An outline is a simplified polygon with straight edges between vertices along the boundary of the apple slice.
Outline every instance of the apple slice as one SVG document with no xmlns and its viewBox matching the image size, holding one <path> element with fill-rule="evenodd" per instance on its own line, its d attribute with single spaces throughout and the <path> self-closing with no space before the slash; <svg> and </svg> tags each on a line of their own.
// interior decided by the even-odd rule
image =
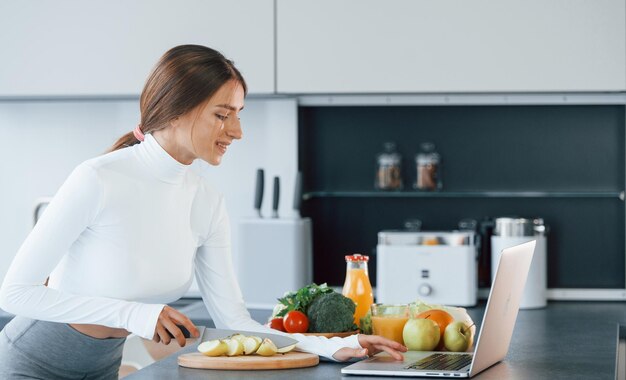
<svg viewBox="0 0 626 380">
<path fill-rule="evenodd" d="M 247 336 L 238 333 L 236 334 L 234 334 L 228 338 L 230 339 L 234 339 L 239 341 L 243 343 L 243 341 L 246 337 Z"/>
<path fill-rule="evenodd" d="M 256 352 L 260 346 L 261 342 L 260 337 L 258 341 L 255 337 L 249 336 L 250 337 L 245 337 L 242 342 L 242 343 L 244 347 L 244 355 L 250 355 Z"/>
<path fill-rule="evenodd" d="M 238 356 L 243 354 L 244 349 L 243 345 L 240 340 L 234 339 L 226 339 L 225 341 L 227 345 L 228 349 L 226 353 L 227 356 Z"/>
<path fill-rule="evenodd" d="M 293 350 L 296 346 L 296 344 L 292 344 L 292 345 L 287 346 L 277 349 L 277 353 L 286 353 Z"/>
<path fill-rule="evenodd" d="M 216 356 L 220 356 L 226 354 L 228 350 L 228 346 L 226 342 L 222 340 L 217 340 L 217 339 L 201 343 L 198 347 L 198 351 L 207 356 L 215 357 Z"/>
<path fill-rule="evenodd" d="M 258 355 L 265 356 L 272 356 L 276 354 L 278 350 L 276 346 L 269 338 L 265 338 L 260 345 L 256 352 Z"/>
</svg>

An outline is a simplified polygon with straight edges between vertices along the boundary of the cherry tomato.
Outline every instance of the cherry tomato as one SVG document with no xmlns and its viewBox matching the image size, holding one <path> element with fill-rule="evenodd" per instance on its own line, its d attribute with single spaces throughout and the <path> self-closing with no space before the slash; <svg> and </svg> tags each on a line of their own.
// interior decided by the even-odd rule
<svg viewBox="0 0 626 380">
<path fill-rule="evenodd" d="M 285 328 L 283 324 L 283 318 L 273 318 L 268 324 L 270 328 L 285 332 L 286 332 Z"/>
<path fill-rule="evenodd" d="M 283 320 L 283 324 L 286 331 L 290 333 L 304 333 L 308 331 L 309 322 L 307 316 L 303 313 L 299 311 L 294 310 L 289 312 L 284 316 Z"/>
</svg>

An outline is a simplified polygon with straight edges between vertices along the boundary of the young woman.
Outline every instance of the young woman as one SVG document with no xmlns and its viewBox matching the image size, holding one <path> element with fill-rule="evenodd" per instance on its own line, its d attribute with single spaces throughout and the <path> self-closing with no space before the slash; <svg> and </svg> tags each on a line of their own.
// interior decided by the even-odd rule
<svg viewBox="0 0 626 380">
<path fill-rule="evenodd" d="M 244 304 L 231 262 L 229 222 L 223 197 L 188 167 L 196 158 L 218 166 L 230 144 L 243 137 L 239 117 L 244 105 L 247 84 L 234 65 L 217 51 L 199 45 L 182 45 L 169 50 L 160 60 L 147 80 L 140 99 L 141 121 L 135 130 L 120 138 L 107 154 L 88 160 L 78 165 L 59 190 L 43 215 L 18 251 L 0 289 L 0 308 L 17 316 L 0 332 L 0 378 L 9 379 L 21 377 L 111 379 L 117 378 L 125 337 L 131 333 L 166 344 L 171 342 L 170 334 L 184 347 L 185 339 L 176 324 L 183 325 L 196 337 L 199 331 L 186 316 L 165 304 L 179 299 L 188 289 L 195 274 L 205 304 L 217 327 L 223 328 L 269 332 L 268 328 L 252 320 Z M 339 361 L 384 351 L 399 359 L 406 347 L 378 336 L 356 335 L 342 340 L 292 334 L 300 342 L 296 348 Z"/>
</svg>

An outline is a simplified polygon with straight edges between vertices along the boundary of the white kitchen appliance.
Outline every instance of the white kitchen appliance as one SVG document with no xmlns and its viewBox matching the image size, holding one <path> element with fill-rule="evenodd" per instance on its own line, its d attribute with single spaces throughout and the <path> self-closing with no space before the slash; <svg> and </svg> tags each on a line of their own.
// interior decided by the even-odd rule
<svg viewBox="0 0 626 380">
<path fill-rule="evenodd" d="M 380 231 L 378 237 L 376 266 L 377 282 L 376 294 L 378 303 L 403 303 L 414 302 L 418 298 L 428 303 L 462 306 L 474 306 L 477 301 L 477 271 L 478 237 L 473 231 L 436 231 L 432 232 L 396 231 Z"/>
<path fill-rule="evenodd" d="M 494 232 L 491 238 L 492 255 L 491 256 L 491 266 L 492 280 L 495 275 L 497 266 L 502 250 L 514 246 L 530 241 L 536 240 L 536 246 L 534 255 L 521 301 L 520 306 L 521 309 L 527 309 L 542 308 L 547 306 L 547 252 L 546 237 L 547 229 L 542 218 L 521 218 L 501 217 L 495 219 L 495 223 Z"/>
</svg>

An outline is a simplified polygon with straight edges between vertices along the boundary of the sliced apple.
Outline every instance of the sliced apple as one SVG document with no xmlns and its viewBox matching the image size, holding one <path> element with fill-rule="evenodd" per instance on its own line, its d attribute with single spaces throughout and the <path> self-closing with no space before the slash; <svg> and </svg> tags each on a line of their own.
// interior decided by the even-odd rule
<svg viewBox="0 0 626 380">
<path fill-rule="evenodd" d="M 277 353 L 286 353 L 292 351 L 296 346 L 296 344 L 292 344 L 292 345 L 287 346 L 277 349 Z"/>
<path fill-rule="evenodd" d="M 230 335 L 230 339 L 234 339 L 239 341 L 243 343 L 243 341 L 246 337 L 247 336 L 238 333 L 231 336 Z"/>
<path fill-rule="evenodd" d="M 235 339 L 226 339 L 225 341 L 227 345 L 228 348 L 226 354 L 228 356 L 235 356 L 242 355 L 244 350 L 243 344 L 239 340 Z"/>
<path fill-rule="evenodd" d="M 256 352 L 260 346 L 261 342 L 260 338 L 259 340 L 258 340 L 251 336 L 248 336 L 243 339 L 242 343 L 244 347 L 244 355 L 250 355 Z"/>
<path fill-rule="evenodd" d="M 256 352 L 258 355 L 265 356 L 272 356 L 276 354 L 278 350 L 276 346 L 269 338 L 265 338 L 260 345 Z"/>
<path fill-rule="evenodd" d="M 228 350 L 228 346 L 226 342 L 222 340 L 217 340 L 217 339 L 201 343 L 198 347 L 198 351 L 207 356 L 215 357 L 216 356 L 220 356 L 226 354 Z"/>
</svg>

